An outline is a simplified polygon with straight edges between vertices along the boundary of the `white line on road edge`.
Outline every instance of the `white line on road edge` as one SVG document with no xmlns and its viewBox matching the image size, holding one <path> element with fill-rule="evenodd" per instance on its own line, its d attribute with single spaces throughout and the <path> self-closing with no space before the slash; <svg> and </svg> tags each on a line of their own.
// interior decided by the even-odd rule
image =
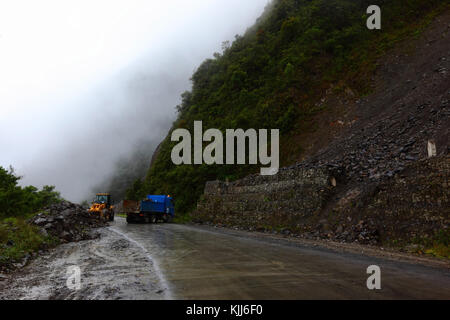
<svg viewBox="0 0 450 320">
<path fill-rule="evenodd" d="M 131 238 L 125 234 L 111 227 L 106 228 L 118 234 L 130 242 L 131 242 L 140 248 L 145 254 L 147 258 L 152 264 L 154 268 L 154 270 L 158 277 L 162 286 L 163 286 L 165 290 L 164 291 L 165 299 L 168 300 L 174 300 L 174 299 L 171 293 L 170 287 L 163 273 L 159 267 L 159 265 L 156 260 L 151 255 L 144 246 L 135 240 Z"/>
</svg>

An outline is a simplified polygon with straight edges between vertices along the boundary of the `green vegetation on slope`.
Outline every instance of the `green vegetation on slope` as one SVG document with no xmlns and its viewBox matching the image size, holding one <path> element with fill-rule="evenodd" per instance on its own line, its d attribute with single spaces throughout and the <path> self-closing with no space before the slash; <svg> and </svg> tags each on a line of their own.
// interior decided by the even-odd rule
<svg viewBox="0 0 450 320">
<path fill-rule="evenodd" d="M 0 166 L 0 218 L 11 217 L 26 217 L 31 214 L 44 207 L 61 200 L 59 192 L 54 191 L 55 187 L 53 186 L 45 186 L 39 191 L 36 187 L 32 186 L 22 187 L 18 186 L 18 182 L 21 178 L 15 174 L 13 169 L 11 168 L 7 170 Z"/>
<path fill-rule="evenodd" d="M 278 128 L 281 132 L 281 161 L 284 166 L 298 159 L 300 149 L 293 151 L 292 146 L 299 146 L 293 139 L 295 134 L 314 131 L 313 116 L 326 111 L 326 106 L 318 106 L 318 102 L 326 89 L 332 86 L 343 89 L 349 88 L 358 95 L 368 94 L 370 86 L 369 79 L 375 68 L 376 60 L 397 42 L 417 34 L 439 7 L 449 1 L 420 0 L 377 1 L 382 10 L 382 30 L 367 30 L 366 25 L 366 8 L 373 3 L 367 0 L 275 0 L 266 9 L 255 25 L 242 36 L 237 36 L 232 44 L 224 43 L 222 54 L 216 53 L 213 59 L 205 60 L 192 77 L 192 91 L 183 93 L 181 105 L 177 107 L 179 114 L 171 129 L 185 128 L 193 132 L 193 120 L 203 120 L 203 129 L 214 128 L 224 130 L 228 128 Z M 170 142 L 170 133 L 162 144 L 160 153 L 143 182 L 136 182 L 126 195 L 133 197 L 147 193 L 171 194 L 175 197 L 177 214 L 186 213 L 193 209 L 204 188 L 205 181 L 219 179 L 236 179 L 259 170 L 259 166 L 242 166 L 224 165 L 220 166 L 192 165 L 175 166 L 171 160 L 171 150 L 176 143 Z"/>
<path fill-rule="evenodd" d="M 18 218 L 7 218 L 0 221 L 0 270 L 3 266 L 7 266 L 12 263 L 21 261 L 24 257 L 45 247 L 49 247 L 57 244 L 57 239 L 50 237 L 39 232 L 38 227 L 28 224 L 24 219 Z"/>
<path fill-rule="evenodd" d="M 37 228 L 26 223 L 26 219 L 30 218 L 37 211 L 55 202 L 61 201 L 59 193 L 55 191 L 53 186 L 44 186 L 39 192 L 37 188 L 29 186 L 23 188 L 17 185 L 20 177 L 15 175 L 12 168 L 7 170 L 0 166 L 0 268 L 10 263 L 19 261 L 26 255 L 38 250 L 43 247 L 55 243 L 54 239 L 48 236 L 42 235 Z"/>
</svg>

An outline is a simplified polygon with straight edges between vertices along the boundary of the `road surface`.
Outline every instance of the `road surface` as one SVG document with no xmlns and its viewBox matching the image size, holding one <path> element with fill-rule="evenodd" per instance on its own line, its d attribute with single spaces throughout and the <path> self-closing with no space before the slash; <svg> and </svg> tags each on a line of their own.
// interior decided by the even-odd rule
<svg viewBox="0 0 450 320">
<path fill-rule="evenodd" d="M 261 237 L 256 238 L 208 228 L 171 224 L 128 224 L 120 217 L 109 227 L 102 230 L 100 239 L 62 245 L 34 261 L 21 272 L 0 283 L 0 299 L 417 299 L 450 299 L 450 270 L 382 259 L 347 253 L 338 253 L 330 250 L 299 245 L 289 245 Z M 381 290 L 368 290 L 366 284 L 368 276 L 366 270 L 369 265 L 378 265 L 381 269 Z M 81 270 L 81 290 L 67 289 L 67 266 L 79 266 Z"/>
</svg>

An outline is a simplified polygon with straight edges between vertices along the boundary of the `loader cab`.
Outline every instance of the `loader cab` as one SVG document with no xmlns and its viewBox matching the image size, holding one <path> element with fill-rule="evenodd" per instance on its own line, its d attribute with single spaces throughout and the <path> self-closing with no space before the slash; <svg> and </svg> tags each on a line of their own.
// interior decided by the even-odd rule
<svg viewBox="0 0 450 320">
<path fill-rule="evenodd" d="M 111 204 L 111 195 L 108 193 L 98 193 L 97 195 L 96 193 L 96 198 L 94 199 L 94 203 L 103 204 L 107 204 L 105 205 L 110 206 Z"/>
</svg>

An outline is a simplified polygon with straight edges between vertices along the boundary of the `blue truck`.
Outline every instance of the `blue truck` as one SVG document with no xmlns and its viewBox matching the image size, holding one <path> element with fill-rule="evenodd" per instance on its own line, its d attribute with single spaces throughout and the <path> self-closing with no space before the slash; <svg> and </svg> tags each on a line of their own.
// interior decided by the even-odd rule
<svg viewBox="0 0 450 320">
<path fill-rule="evenodd" d="M 167 222 L 171 222 L 175 215 L 173 198 L 168 195 L 148 195 L 145 200 L 140 201 L 126 200 L 123 201 L 123 213 L 125 213 L 127 217 L 126 219 L 128 223 L 140 222 L 151 223 L 157 223 L 158 221 Z"/>
</svg>

